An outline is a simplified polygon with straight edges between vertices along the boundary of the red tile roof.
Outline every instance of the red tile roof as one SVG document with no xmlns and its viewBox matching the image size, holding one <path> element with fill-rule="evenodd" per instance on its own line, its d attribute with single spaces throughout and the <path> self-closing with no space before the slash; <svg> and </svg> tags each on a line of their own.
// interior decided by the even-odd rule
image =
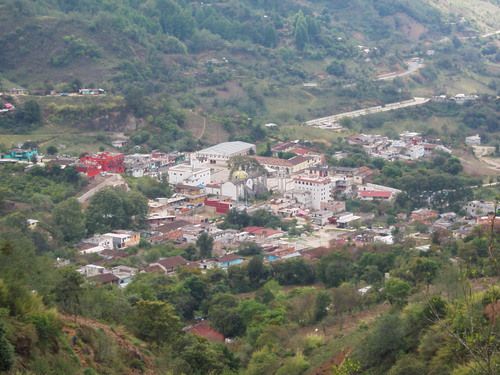
<svg viewBox="0 0 500 375">
<path fill-rule="evenodd" d="M 365 198 L 371 197 L 374 198 L 390 198 L 392 195 L 392 193 L 388 191 L 387 191 L 366 190 L 362 191 L 359 191 L 358 194 L 360 197 Z"/>
<path fill-rule="evenodd" d="M 288 160 L 272 157 L 253 156 L 254 159 L 258 162 L 263 165 L 277 166 L 290 167 L 294 165 Z"/>
<path fill-rule="evenodd" d="M 193 334 L 197 336 L 205 338 L 210 341 L 219 342 L 224 342 L 224 335 L 217 331 L 212 328 L 206 320 L 200 323 L 186 329 L 186 332 Z"/>
</svg>

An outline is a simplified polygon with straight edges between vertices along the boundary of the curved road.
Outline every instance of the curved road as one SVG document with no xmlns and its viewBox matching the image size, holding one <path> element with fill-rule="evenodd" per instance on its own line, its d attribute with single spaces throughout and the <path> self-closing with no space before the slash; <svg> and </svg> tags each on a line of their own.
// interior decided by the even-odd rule
<svg viewBox="0 0 500 375">
<path fill-rule="evenodd" d="M 416 72 L 422 68 L 426 66 L 425 65 L 420 59 L 418 60 L 412 60 L 414 59 L 407 61 L 407 63 L 408 67 L 406 71 L 402 72 L 395 72 L 387 73 L 377 76 L 376 80 L 378 81 L 385 80 L 391 80 L 400 77 L 402 77 L 410 75 Z"/>
</svg>

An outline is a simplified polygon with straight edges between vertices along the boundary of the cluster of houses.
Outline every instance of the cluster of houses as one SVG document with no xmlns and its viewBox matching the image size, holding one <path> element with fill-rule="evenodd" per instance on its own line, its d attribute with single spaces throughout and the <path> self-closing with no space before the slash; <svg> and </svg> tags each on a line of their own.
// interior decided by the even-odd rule
<svg viewBox="0 0 500 375">
<path fill-rule="evenodd" d="M 445 102 L 452 102 L 458 104 L 463 104 L 470 101 L 475 101 L 479 99 L 479 96 L 474 94 L 466 94 L 460 93 L 453 96 L 441 95 L 433 96 L 431 101 L 444 103 Z"/>
<path fill-rule="evenodd" d="M 48 90 L 44 89 L 38 90 L 32 90 L 30 91 L 26 89 L 22 88 L 12 88 L 4 93 L 0 93 L 0 96 L 5 95 L 13 96 L 36 95 L 43 95 L 41 96 L 49 95 L 56 96 L 54 95 L 63 96 L 73 96 L 77 95 L 84 96 L 101 96 L 106 94 L 105 90 L 101 88 L 83 88 L 79 89 L 77 93 L 73 93 L 61 92 L 59 93 L 54 90 Z"/>
<path fill-rule="evenodd" d="M 356 168 L 334 167 L 325 163 L 325 155 L 309 145 L 296 141 L 278 143 L 268 150 L 267 156 L 258 156 L 255 144 L 238 141 L 221 143 L 192 153 L 166 153 L 155 151 L 145 154 L 129 154 L 104 152 L 92 155 L 82 155 L 79 159 L 66 161 L 91 179 L 100 174 L 126 174 L 136 177 L 148 176 L 169 182 L 174 192 L 172 196 L 148 201 L 147 229 L 137 232 L 121 230 L 92 236 L 84 240 L 76 246 L 80 254 L 91 263 L 81 268 L 80 272 L 97 284 L 113 284 L 124 286 L 139 272 L 156 272 L 172 276 L 180 266 L 204 270 L 216 268 L 225 269 L 245 262 L 246 258 L 237 252 L 248 243 L 257 243 L 262 250 L 266 263 L 299 257 L 314 261 L 332 248 L 349 244 L 360 246 L 377 243 L 390 245 L 395 242 L 393 232 L 398 225 L 375 227 L 371 223 L 377 220 L 374 212 L 350 212 L 345 205 L 347 200 L 392 202 L 402 191 L 373 183 L 375 171 L 365 166 Z M 178 256 L 162 258 L 137 268 L 116 267 L 132 254 L 128 249 L 146 241 L 153 245 L 175 243 L 181 248 L 195 243 L 202 233 L 207 233 L 213 240 L 212 258 L 194 261 Z M 390 160 L 400 158 L 417 159 L 436 149 L 446 150 L 443 146 L 427 141 L 417 133 L 405 132 L 395 141 L 379 136 L 358 135 L 350 138 L 349 142 L 359 144 L 373 156 L 388 153 L 399 156 L 385 157 Z M 491 202 L 470 202 L 464 209 L 466 215 L 462 218 L 453 213 L 442 214 L 423 208 L 396 222 L 424 223 L 434 230 L 448 230 L 460 236 L 474 225 L 484 223 L 493 208 Z M 239 230 L 219 228 L 221 216 L 234 209 L 252 214 L 258 210 L 266 210 L 286 221 L 293 221 L 294 233 L 272 228 L 249 226 Z M 9 157 L 30 160 L 34 155 L 32 150 L 13 150 Z M 405 151 L 413 147 L 421 147 L 423 152 Z M 57 157 L 52 162 L 63 161 Z M 393 151 L 401 145 L 399 152 Z"/>
<path fill-rule="evenodd" d="M 400 160 L 416 160 L 430 156 L 436 151 L 451 153 L 452 151 L 441 144 L 439 140 L 432 139 L 423 137 L 420 133 L 407 131 L 399 135 L 399 139 L 395 140 L 386 136 L 370 134 L 360 134 L 349 137 L 348 140 L 349 144 L 362 146 L 365 151 L 372 157 L 376 158 L 380 158 L 391 161 Z"/>
</svg>

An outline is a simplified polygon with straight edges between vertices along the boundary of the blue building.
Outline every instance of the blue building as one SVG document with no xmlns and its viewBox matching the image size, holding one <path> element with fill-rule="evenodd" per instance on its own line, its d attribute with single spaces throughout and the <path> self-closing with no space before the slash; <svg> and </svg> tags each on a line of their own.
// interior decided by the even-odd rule
<svg viewBox="0 0 500 375">
<path fill-rule="evenodd" d="M 34 150 L 30 149 L 24 149 L 14 148 L 16 149 L 12 149 L 9 153 L 3 154 L 0 157 L 3 159 L 11 159 L 19 161 L 27 161 L 29 162 L 38 157 L 38 152 L 35 148 Z"/>
<path fill-rule="evenodd" d="M 244 260 L 243 258 L 234 254 L 229 254 L 222 257 L 217 260 L 217 266 L 220 268 L 226 269 L 229 267 L 241 264 Z"/>
</svg>

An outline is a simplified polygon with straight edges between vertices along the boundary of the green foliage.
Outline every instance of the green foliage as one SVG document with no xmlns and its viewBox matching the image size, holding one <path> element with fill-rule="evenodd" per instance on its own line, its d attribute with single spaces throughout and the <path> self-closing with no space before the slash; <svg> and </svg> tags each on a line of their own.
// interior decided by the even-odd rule
<svg viewBox="0 0 500 375">
<path fill-rule="evenodd" d="M 86 232 L 85 223 L 85 216 L 78 201 L 73 198 L 71 198 L 56 205 L 53 211 L 53 218 L 55 227 L 60 234 L 61 232 L 64 241 L 71 242 L 77 241 L 83 238 Z"/>
<path fill-rule="evenodd" d="M 136 303 L 133 319 L 133 327 L 139 337 L 158 345 L 164 344 L 172 341 L 179 335 L 180 329 L 180 321 L 173 307 L 169 303 L 158 301 L 146 301 L 142 300 Z"/>
<path fill-rule="evenodd" d="M 64 45 L 64 49 L 60 52 L 52 56 L 50 62 L 55 67 L 63 67 L 68 65 L 82 57 L 87 57 L 92 59 L 96 59 L 100 57 L 100 53 L 97 47 L 91 43 L 84 40 L 73 35 L 63 36 Z"/>
<path fill-rule="evenodd" d="M 12 113 L 3 114 L 0 117 L 0 129 L 4 131 L 15 133 L 24 133 L 33 130 L 42 125 L 42 113 L 39 104 L 33 100 L 29 100 L 19 107 Z"/>
<path fill-rule="evenodd" d="M 276 373 L 276 375 L 300 375 L 305 373 L 310 366 L 307 361 L 301 353 L 297 353 L 296 355 L 290 358 L 285 360 L 284 364 L 280 367 Z"/>
<path fill-rule="evenodd" d="M 179 354 L 180 364 L 176 366 L 177 373 L 186 373 L 198 375 L 209 374 L 221 374 L 230 373 L 238 367 L 238 362 L 231 351 L 222 345 L 214 345 L 201 338 L 189 335 L 185 335 L 176 343 Z"/>
<path fill-rule="evenodd" d="M 311 284 L 316 280 L 314 267 L 306 262 L 302 259 L 293 259 L 291 260 L 272 263 L 272 273 L 274 278 L 282 285 L 306 285 Z"/>
<path fill-rule="evenodd" d="M 54 298 L 60 309 L 65 312 L 76 316 L 80 311 L 80 304 L 83 291 L 82 286 L 84 279 L 82 275 L 74 270 L 69 268 L 65 268 L 60 271 L 58 282 L 55 285 L 53 291 Z"/>
<path fill-rule="evenodd" d="M 50 197 L 52 202 L 57 203 L 75 194 L 82 184 L 82 181 L 74 168 L 70 167 L 63 169 L 56 166 L 43 168 L 38 166 L 33 167 L 26 174 L 21 166 L 17 165 L 4 165 L 0 167 L 0 187 L 4 189 L 5 194 L 5 198 L 23 202 L 29 202 L 36 193 Z"/>
<path fill-rule="evenodd" d="M 7 339 L 4 324 L 0 319 L 0 371 L 9 371 L 14 363 L 14 349 L 10 343 Z"/>
<path fill-rule="evenodd" d="M 268 348 L 266 346 L 260 350 L 253 353 L 252 357 L 245 372 L 245 375 L 257 375 L 274 373 L 278 369 L 279 365 L 279 359 L 277 355 Z"/>
<path fill-rule="evenodd" d="M 360 373 L 361 368 L 360 363 L 350 358 L 346 358 L 342 364 L 342 365 L 338 366 L 334 366 L 333 371 L 333 375 L 356 375 Z"/>
<path fill-rule="evenodd" d="M 210 306 L 208 310 L 208 316 L 211 323 L 217 331 L 221 332 L 226 337 L 235 337 L 240 335 L 244 332 L 245 328 L 243 320 L 238 310 L 238 302 L 236 298 L 229 294 L 219 294 L 210 301 Z"/>
<path fill-rule="evenodd" d="M 334 287 L 339 286 L 342 282 L 346 281 L 351 277 L 353 270 L 353 262 L 345 253 L 333 253 L 321 258 L 321 259 L 317 269 L 318 278 L 329 287 Z"/>
<path fill-rule="evenodd" d="M 107 188 L 96 193 L 91 199 L 86 214 L 86 225 L 89 233 L 102 233 L 116 229 L 129 229 L 140 228 L 144 226 L 148 208 L 147 204 L 147 200 L 142 194 L 133 191 L 129 192 Z"/>
<path fill-rule="evenodd" d="M 406 301 L 412 287 L 406 282 L 400 279 L 392 277 L 385 282 L 384 290 L 384 294 L 389 302 L 393 305 L 398 306 L 403 306 L 406 302 Z"/>
<path fill-rule="evenodd" d="M 401 327 L 401 321 L 398 315 L 391 314 L 384 316 L 378 320 L 373 330 L 366 337 L 355 352 L 355 359 L 359 359 L 364 367 L 370 367 L 382 364 L 384 366 L 394 363 L 399 353 L 405 349 L 403 331 Z"/>
<path fill-rule="evenodd" d="M 316 297 L 315 306 L 315 319 L 316 321 L 320 321 L 325 317 L 327 316 L 330 304 L 331 304 L 332 300 L 330 296 L 327 292 L 323 291 L 319 291 Z"/>
<path fill-rule="evenodd" d="M 58 151 L 57 147 L 56 147 L 52 145 L 47 147 L 46 151 L 48 155 L 55 155 L 59 152 Z"/>
<path fill-rule="evenodd" d="M 239 245 L 238 250 L 238 254 L 244 256 L 249 256 L 260 255 L 263 251 L 262 247 L 258 244 L 254 242 L 246 242 Z"/>
<path fill-rule="evenodd" d="M 212 253 L 214 240 L 213 239 L 208 233 L 204 232 L 197 238 L 196 245 L 197 246 L 199 250 L 200 255 L 201 259 L 210 258 Z"/>
<path fill-rule="evenodd" d="M 286 226 L 279 217 L 274 215 L 268 211 L 263 209 L 257 210 L 250 215 L 245 211 L 240 211 L 233 209 L 225 216 L 224 221 L 219 227 L 222 229 L 241 229 L 248 226 L 258 226 L 270 228 L 276 228 L 280 227 L 285 230 Z"/>
</svg>

